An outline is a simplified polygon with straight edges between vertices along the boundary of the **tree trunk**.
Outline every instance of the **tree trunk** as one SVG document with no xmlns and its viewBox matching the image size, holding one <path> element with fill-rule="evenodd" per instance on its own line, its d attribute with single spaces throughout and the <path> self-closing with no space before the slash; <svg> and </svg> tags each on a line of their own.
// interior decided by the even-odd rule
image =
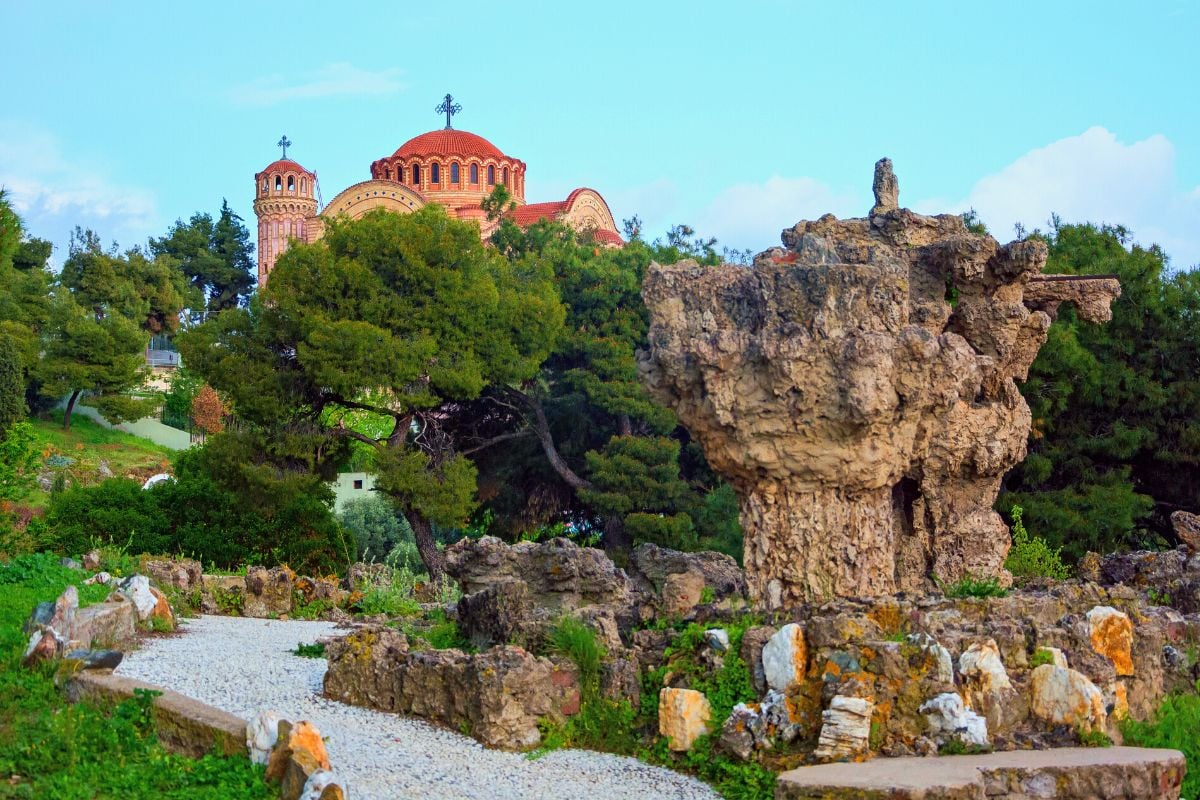
<svg viewBox="0 0 1200 800">
<path fill-rule="evenodd" d="M 628 556 L 632 550 L 632 542 L 624 525 L 623 518 L 617 514 L 608 518 L 605 522 L 603 532 L 603 549 L 615 563 L 624 564 L 628 562 Z"/>
<path fill-rule="evenodd" d="M 619 434 L 621 436 L 631 436 L 633 432 L 631 419 L 628 414 L 622 414 L 618 416 Z"/>
<path fill-rule="evenodd" d="M 64 412 L 64 429 L 70 430 L 71 425 L 71 420 L 73 411 L 78 398 L 81 394 L 81 390 L 76 390 L 71 393 L 70 398 Z"/>
<path fill-rule="evenodd" d="M 445 562 L 443 554 L 437 547 L 433 534 L 431 522 L 419 513 L 411 510 L 406 512 L 406 516 L 413 531 L 416 546 L 429 575 L 430 582 L 435 583 L 441 581 L 445 575 Z"/>
<path fill-rule="evenodd" d="M 574 472 L 558 452 L 543 409 L 538 401 L 525 395 L 521 394 L 523 400 L 532 413 L 532 427 L 550 464 L 557 474 L 574 490 L 587 489 L 592 489 L 594 485 Z"/>
<path fill-rule="evenodd" d="M 823 601 L 838 597 L 865 597 L 894 594 L 898 527 L 894 516 L 891 487 L 853 492 L 836 489 L 801 490 L 766 482 L 739 496 L 745 548 L 744 560 L 751 601 L 757 606 L 771 610 L 806 602 Z"/>
</svg>

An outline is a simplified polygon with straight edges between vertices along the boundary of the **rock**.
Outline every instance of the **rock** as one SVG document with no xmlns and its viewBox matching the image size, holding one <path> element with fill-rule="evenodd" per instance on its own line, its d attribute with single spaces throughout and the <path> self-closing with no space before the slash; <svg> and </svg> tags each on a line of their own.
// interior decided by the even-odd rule
<svg viewBox="0 0 1200 800">
<path fill-rule="evenodd" d="M 156 604 L 148 619 L 156 620 L 163 626 L 170 630 L 175 629 L 175 618 L 167 598 L 163 592 L 155 587 L 150 587 L 150 591 L 154 596 L 156 600 Z"/>
<path fill-rule="evenodd" d="M 246 733 L 246 741 L 251 761 L 256 764 L 266 765 L 278 739 L 279 731 L 279 724 L 284 721 L 283 717 L 275 711 L 263 710 L 254 715 L 247 726 Z"/>
<path fill-rule="evenodd" d="M 345 792 L 335 774 L 327 770 L 319 770 L 310 775 L 298 800 L 345 800 Z"/>
<path fill-rule="evenodd" d="M 60 558 L 60 565 L 68 569 L 77 570 L 82 570 L 82 565 L 77 561 L 68 557 Z"/>
<path fill-rule="evenodd" d="M 95 670 L 100 669 L 113 670 L 122 662 L 124 654 L 119 650 L 103 650 L 77 649 L 66 652 L 65 659 L 78 662 L 80 669 L 90 669 Z"/>
<path fill-rule="evenodd" d="M 936 671 L 932 677 L 938 683 L 954 687 L 954 670 L 952 657 L 948 650 L 929 635 L 924 633 L 917 633 L 908 635 L 907 641 L 928 654 L 936 661 Z"/>
<path fill-rule="evenodd" d="M 82 566 L 85 571 L 95 571 L 100 569 L 101 563 L 101 554 L 99 550 L 92 550 L 82 556 Z"/>
<path fill-rule="evenodd" d="M 522 542 L 510 546 L 496 537 L 486 536 L 476 540 L 464 538 L 445 549 L 447 573 L 460 582 L 464 595 L 472 594 L 494 584 L 518 580 L 527 584 L 532 605 L 560 611 L 591 605 L 629 606 L 634 591 L 629 578 L 601 550 L 581 547 L 564 537 L 538 543 Z"/>
<path fill-rule="evenodd" d="M 53 601 L 44 601 L 37 604 L 23 625 L 22 630 L 23 634 L 30 635 L 42 627 L 50 624 L 55 615 L 56 603 Z"/>
<path fill-rule="evenodd" d="M 1064 652 L 1060 649 L 1056 647 L 1039 647 L 1038 649 L 1047 651 L 1052 659 L 1051 664 L 1058 667 L 1065 668 L 1069 668 L 1068 660 Z"/>
<path fill-rule="evenodd" d="M 31 636 L 23 657 L 23 666 L 30 667 L 40 662 L 56 660 L 62 655 L 67 643 L 57 635 L 55 631 L 47 626 L 42 629 L 35 631 Z"/>
<path fill-rule="evenodd" d="M 351 591 L 362 591 L 370 587 L 390 584 L 392 579 L 392 570 L 388 565 L 380 563 L 374 563 L 356 562 L 349 567 L 346 574 L 345 587 Z"/>
<path fill-rule="evenodd" d="M 753 756 L 757 743 L 765 738 L 765 723 L 757 708 L 740 703 L 733 708 L 729 717 L 722 726 L 718 744 L 724 751 L 743 761 L 747 761 Z"/>
<path fill-rule="evenodd" d="M 941 744 L 953 740 L 968 746 L 985 747 L 991 745 L 988 737 L 986 720 L 974 712 L 964 707 L 962 697 L 956 693 L 948 692 L 938 695 L 923 704 L 919 710 L 929 724 L 929 733 Z"/>
<path fill-rule="evenodd" d="M 678 752 L 689 750 L 699 737 L 710 732 L 711 708 L 708 700 L 702 692 L 688 689 L 664 688 L 659 692 L 659 733 L 668 739 L 670 749 Z"/>
<path fill-rule="evenodd" d="M 265 776 L 267 780 L 281 783 L 280 795 L 282 800 L 298 800 L 310 776 L 319 770 L 330 770 L 331 766 L 320 732 L 310 722 L 301 721 L 293 725 L 285 720 L 278 725 L 278 736 L 268 758 Z"/>
<path fill-rule="evenodd" d="M 883 158 L 876 162 L 872 187 L 875 203 L 869 215 L 873 216 L 898 209 L 898 182 L 893 170 L 892 161 L 888 158 Z"/>
<path fill-rule="evenodd" d="M 1173 530 L 1179 541 L 1185 545 L 1190 553 L 1200 553 L 1200 515 L 1180 510 L 1173 512 L 1170 516 Z"/>
<path fill-rule="evenodd" d="M 324 680 L 324 695 L 340 701 L 430 719 L 458 728 L 467 727 L 472 735 L 488 746 L 516 750 L 534 748 L 540 743 L 539 720 L 561 721 L 578 711 L 581 697 L 577 672 L 573 665 L 555 663 L 514 646 L 496 646 L 484 652 L 469 655 L 458 650 L 409 651 L 406 638 L 394 630 L 377 626 L 363 628 L 325 645 L 328 667 Z"/>
<path fill-rule="evenodd" d="M 70 635 L 75 626 L 75 622 L 78 609 L 78 591 L 75 586 L 69 585 L 53 603 L 45 602 L 37 605 L 23 626 L 23 631 L 30 636 L 23 658 L 23 664 L 28 667 L 40 662 L 59 659 L 67 648 Z"/>
<path fill-rule="evenodd" d="M 68 638 L 75 646 L 86 649 L 100 645 L 110 647 L 120 647 L 132 641 L 135 636 L 136 613 L 133 604 L 120 593 L 114 595 L 121 601 L 95 604 L 79 610 L 76 614 Z"/>
<path fill-rule="evenodd" d="M 822 761 L 859 758 L 869 752 L 870 725 L 874 707 L 873 701 L 863 698 L 838 695 L 831 700 L 829 708 L 822 712 L 822 727 L 814 757 Z"/>
<path fill-rule="evenodd" d="M 708 647 L 719 653 L 723 653 L 727 652 L 730 646 L 730 639 L 727 631 L 721 628 L 707 629 L 704 634 L 705 641 Z"/>
<path fill-rule="evenodd" d="M 808 664 L 808 655 L 804 631 L 798 624 L 790 623 L 785 625 L 768 640 L 762 651 L 762 662 L 765 681 L 770 688 L 786 694 L 803 682 Z"/>
<path fill-rule="evenodd" d="M 142 564 L 142 568 L 157 585 L 164 587 L 173 587 L 185 591 L 195 588 L 199 588 L 202 584 L 202 568 L 201 563 L 193 559 L 149 559 Z"/>
<path fill-rule="evenodd" d="M 248 570 L 244 580 L 245 588 L 245 598 L 243 612 L 245 616 L 257 618 L 274 618 L 291 613 L 293 608 L 293 584 L 295 576 L 291 570 L 285 567 L 278 567 L 268 570 L 260 566 Z"/>
<path fill-rule="evenodd" d="M 1087 612 L 1087 618 L 1090 628 L 1091 645 L 1096 652 L 1110 659 L 1113 663 L 1118 676 L 1129 676 L 1134 674 L 1134 667 L 1132 659 L 1133 637 L 1132 622 L 1126 614 L 1109 606 L 1098 606 Z"/>
<path fill-rule="evenodd" d="M 103 459 L 100 459 L 97 469 L 97 477 L 102 480 L 114 477 L 114 473 L 112 471 L 107 460 Z"/>
<path fill-rule="evenodd" d="M 650 264 L 641 290 L 650 318 L 647 350 L 639 355 L 639 373 L 650 394 L 673 409 L 712 465 L 739 493 L 749 597 L 769 610 L 832 597 L 866 597 L 925 590 L 969 576 L 1011 579 L 1002 567 L 1012 538 L 993 507 L 1003 476 L 1025 456 L 1032 417 L 1017 388 L 1043 344 L 1059 303 L 1072 302 L 1088 319 L 1101 319 L 1120 290 L 1117 280 L 1041 280 L 1048 249 L 1037 239 L 1001 245 L 992 237 L 968 231 L 960 215 L 926 216 L 898 207 L 897 182 L 886 160 L 877 164 L 875 209 L 868 219 L 802 221 L 782 234 L 783 247 L 760 253 L 751 265 Z"/>
<path fill-rule="evenodd" d="M 763 695 L 768 689 L 762 659 L 762 651 L 766 643 L 775 632 L 775 628 L 768 626 L 754 626 L 746 630 L 743 634 L 740 651 L 740 655 L 750 672 L 754 688 L 759 695 Z"/>
<path fill-rule="evenodd" d="M 730 598 L 744 598 L 746 594 L 746 581 L 744 572 L 733 558 L 726 554 L 713 552 L 686 553 L 669 549 L 650 543 L 643 543 L 635 548 L 631 558 L 633 575 L 648 582 L 655 593 L 662 594 L 667 576 L 678 573 L 695 572 L 703 576 L 705 586 L 711 590 L 715 602 Z"/>
<path fill-rule="evenodd" d="M 600 675 L 600 690 L 602 696 L 615 700 L 627 700 L 636 708 L 640 706 L 641 686 L 641 674 L 637 657 L 630 651 L 610 650 L 607 657 L 601 662 Z"/>
<path fill-rule="evenodd" d="M 662 613 L 668 617 L 682 617 L 694 609 L 696 605 L 700 603 L 705 585 L 704 577 L 701 573 L 693 571 L 668 574 L 663 582 L 661 597 Z"/>
<path fill-rule="evenodd" d="M 343 603 L 349 593 L 342 589 L 335 580 L 302 576 L 295 579 L 294 590 L 300 594 L 306 604 L 310 604 L 318 602 L 325 602 L 335 605 Z"/>
<path fill-rule="evenodd" d="M 611 655 L 625 648 L 620 633 L 619 623 L 614 609 L 606 606 L 587 606 L 575 612 L 576 617 L 596 634 L 597 640 Z"/>
<path fill-rule="evenodd" d="M 457 608 L 457 619 L 461 630 L 475 648 L 484 649 L 499 644 L 518 643 L 526 645 L 532 644 L 529 640 L 535 626 L 534 611 L 528 587 L 524 581 L 515 579 L 494 584 L 460 598 Z"/>
<path fill-rule="evenodd" d="M 118 592 L 126 597 L 134 606 L 137 621 L 144 621 L 153 615 L 159 603 L 158 597 L 152 592 L 148 577 L 141 575 L 133 575 L 119 582 L 118 587 Z"/>
<path fill-rule="evenodd" d="M 1030 683 L 1032 712 L 1037 718 L 1054 725 L 1065 725 L 1091 731 L 1104 731 L 1107 716 L 1103 694 L 1086 676 L 1076 671 L 1044 663 L 1033 670 Z"/>
<path fill-rule="evenodd" d="M 109 585 L 114 583 L 115 579 L 107 572 L 101 571 L 83 581 L 83 585 L 93 585 L 97 584 L 104 585 Z"/>
</svg>

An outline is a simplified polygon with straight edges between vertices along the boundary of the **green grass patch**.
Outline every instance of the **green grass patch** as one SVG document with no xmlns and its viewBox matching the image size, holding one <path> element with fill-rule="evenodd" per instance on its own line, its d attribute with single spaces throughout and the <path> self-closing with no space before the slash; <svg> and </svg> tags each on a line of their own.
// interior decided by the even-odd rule
<svg viewBox="0 0 1200 800">
<path fill-rule="evenodd" d="M 325 646 L 323 643 L 315 642 L 313 643 L 298 643 L 297 648 L 292 652 L 298 656 L 308 658 L 325 658 Z"/>
<path fill-rule="evenodd" d="M 57 800 L 88 800 L 119 797 L 131 800 L 271 800 L 278 792 L 263 780 L 262 770 L 245 759 L 211 755 L 195 760 L 169 754 L 158 743 L 149 714 L 150 696 L 145 694 L 110 707 L 66 703 L 54 680 L 54 665 L 28 670 L 19 665 L 26 639 L 19 628 L 37 603 L 55 599 L 68 584 L 78 586 L 81 607 L 102 601 L 109 591 L 105 586 L 81 586 L 86 573 L 59 567 L 57 555 L 25 555 L 0 564 L 0 776 L 0 798 L 11 800 L 50 798 Z"/>
<path fill-rule="evenodd" d="M 1133 746 L 1176 749 L 1183 753 L 1187 761 L 1187 774 L 1183 782 L 1181 798 L 1200 798 L 1200 703 L 1200 681 L 1191 692 L 1171 694 L 1164 698 L 1152 718 L 1144 722 L 1128 720 L 1122 723 L 1121 729 L 1125 744 Z"/>
<path fill-rule="evenodd" d="M 965 598 L 969 597 L 978 598 L 1003 597 L 1007 595 L 1007 590 L 1002 586 L 997 578 L 978 578 L 967 576 L 952 584 L 942 587 L 947 598 Z"/>
</svg>

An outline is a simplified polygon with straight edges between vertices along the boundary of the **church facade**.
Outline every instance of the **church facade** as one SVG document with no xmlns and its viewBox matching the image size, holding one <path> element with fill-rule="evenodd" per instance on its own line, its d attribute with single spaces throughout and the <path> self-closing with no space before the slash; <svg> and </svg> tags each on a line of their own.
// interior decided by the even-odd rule
<svg viewBox="0 0 1200 800">
<path fill-rule="evenodd" d="M 457 218 L 478 221 L 482 237 L 489 236 L 496 225 L 487 220 L 480 203 L 499 185 L 504 185 L 517 205 L 511 216 L 522 227 L 543 219 L 560 220 L 580 231 L 589 231 L 597 242 L 615 247 L 624 244 L 606 202 L 597 191 L 582 186 L 560 201 L 527 203 L 525 193 L 526 162 L 508 155 L 482 136 L 450 127 L 451 117 L 459 108 L 448 94 L 438 111 L 446 114 L 446 128 L 427 132 L 406 141 L 394 152 L 370 163 L 370 178 L 344 189 L 322 206 L 315 173 L 285 155 L 290 142 L 282 137 L 283 157 L 255 174 L 255 199 L 253 207 L 258 219 L 258 286 L 263 287 L 276 262 L 292 241 L 314 242 L 323 236 L 325 220 L 340 216 L 356 218 L 377 207 L 408 214 L 427 204 L 436 202 Z"/>
</svg>

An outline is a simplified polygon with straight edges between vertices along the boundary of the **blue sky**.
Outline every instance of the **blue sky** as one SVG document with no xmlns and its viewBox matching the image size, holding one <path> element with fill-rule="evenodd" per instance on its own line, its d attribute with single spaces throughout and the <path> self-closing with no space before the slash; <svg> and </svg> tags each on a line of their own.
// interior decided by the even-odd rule
<svg viewBox="0 0 1200 800">
<path fill-rule="evenodd" d="M 198 210 L 217 211 L 224 196 L 253 229 L 253 174 L 279 154 L 274 144 L 286 131 L 293 157 L 317 172 L 325 199 L 367 176 L 369 164 L 413 136 L 443 125 L 433 108 L 448 90 L 464 105 L 455 122 L 528 163 L 527 194 L 531 201 L 562 199 L 574 186 L 593 186 L 606 196 L 617 220 L 638 213 L 652 235 L 682 221 L 730 246 L 758 250 L 777 244 L 780 228 L 825 212 L 857 217 L 869 209 L 873 161 L 886 154 L 895 161 L 903 204 L 928 213 L 976 208 L 1000 239 L 1012 238 L 1013 222 L 1042 226 L 1053 210 L 1067 220 L 1125 223 L 1139 241 L 1162 243 L 1177 268 L 1200 263 L 1200 48 L 1200 2 L 812 3 L 805 2 L 475 3 L 58 2 L 1 0 L 0 181 L 12 193 L 32 232 L 65 245 L 67 230 L 79 223 L 127 246 Z"/>
</svg>

